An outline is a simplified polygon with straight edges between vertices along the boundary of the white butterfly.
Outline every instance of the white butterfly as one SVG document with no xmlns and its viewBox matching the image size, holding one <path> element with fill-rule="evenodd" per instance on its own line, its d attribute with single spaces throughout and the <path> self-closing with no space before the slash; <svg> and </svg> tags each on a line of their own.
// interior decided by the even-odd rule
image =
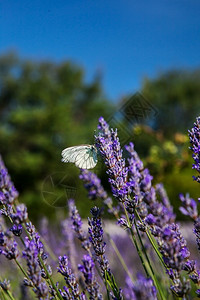
<svg viewBox="0 0 200 300">
<path fill-rule="evenodd" d="M 97 163 L 97 150 L 95 146 L 93 145 L 79 145 L 81 146 L 77 146 L 69 147 L 63 150 L 61 154 L 62 156 L 62 162 L 68 162 L 75 163 L 75 164 L 78 168 L 87 169 L 91 169 L 95 167 Z"/>
</svg>

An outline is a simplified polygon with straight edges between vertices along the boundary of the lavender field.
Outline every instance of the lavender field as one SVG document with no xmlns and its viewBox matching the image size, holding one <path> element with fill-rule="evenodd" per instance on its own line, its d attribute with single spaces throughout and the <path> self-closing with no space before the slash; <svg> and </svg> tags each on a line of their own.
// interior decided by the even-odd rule
<svg viewBox="0 0 200 300">
<path fill-rule="evenodd" d="M 180 194 L 179 198 L 181 213 L 188 217 L 188 222 L 177 222 L 173 207 L 164 188 L 164 182 L 153 186 L 152 181 L 151 170 L 146 169 L 136 151 L 132 142 L 124 147 L 129 157 L 125 158 L 117 133 L 117 129 L 110 128 L 106 121 L 100 116 L 95 139 L 95 150 L 104 162 L 112 195 L 105 189 L 96 174 L 86 168 L 80 169 L 80 179 L 85 187 L 91 200 L 101 199 L 101 206 L 94 206 L 91 210 L 87 220 L 82 220 L 73 198 L 68 201 L 68 218 L 57 220 L 55 227 L 45 217 L 41 219 L 39 228 L 36 228 L 29 218 L 27 208 L 20 200 L 20 196 L 17 191 L 2 158 L 0 162 L 0 200 L 1 206 L 0 227 L 0 299 L 123 299 L 127 300 L 136 299 L 197 299 L 200 295 L 200 263 L 199 259 L 200 243 L 200 219 L 198 209 L 198 199 L 193 199 L 188 195 Z M 197 117 L 193 127 L 189 132 L 190 148 L 193 158 L 194 180 L 198 188 L 200 181 L 200 128 L 200 117 Z M 111 215 L 113 221 L 108 221 L 104 217 L 105 210 Z"/>
</svg>

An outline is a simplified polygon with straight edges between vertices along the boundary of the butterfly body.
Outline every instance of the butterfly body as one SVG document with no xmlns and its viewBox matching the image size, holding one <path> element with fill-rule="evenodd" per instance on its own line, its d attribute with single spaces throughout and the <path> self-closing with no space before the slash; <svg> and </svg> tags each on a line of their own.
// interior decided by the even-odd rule
<svg viewBox="0 0 200 300">
<path fill-rule="evenodd" d="M 97 163 L 97 150 L 95 146 L 93 145 L 79 145 L 81 146 L 77 146 L 69 147 L 63 150 L 61 154 L 62 156 L 62 162 L 70 162 L 75 164 L 78 168 L 85 169 L 91 169 L 95 167 Z"/>
</svg>

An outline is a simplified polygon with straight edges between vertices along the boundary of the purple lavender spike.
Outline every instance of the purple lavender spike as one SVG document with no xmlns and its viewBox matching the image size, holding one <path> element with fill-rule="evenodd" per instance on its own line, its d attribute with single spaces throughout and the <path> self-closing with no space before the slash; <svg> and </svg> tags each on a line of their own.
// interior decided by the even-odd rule
<svg viewBox="0 0 200 300">
<path fill-rule="evenodd" d="M 17 246 L 17 242 L 14 240 L 10 238 L 7 238 L 4 233 L 0 233 L 0 254 L 4 255 L 8 260 L 16 259 L 19 255 L 19 252 Z"/>
<path fill-rule="evenodd" d="M 179 209 L 182 213 L 183 214 L 189 216 L 194 220 L 196 220 L 198 216 L 197 205 L 195 200 L 191 198 L 190 197 L 187 193 L 185 197 L 183 194 L 180 194 L 179 197 L 182 203 L 182 205 Z"/>
<path fill-rule="evenodd" d="M 200 173 L 200 117 L 197 117 L 196 120 L 196 122 L 191 130 L 188 130 L 191 145 L 189 148 L 193 153 L 192 157 L 193 157 L 194 160 L 193 169 L 196 169 L 198 173 Z M 196 176 L 192 176 L 194 177 L 192 178 L 198 182 L 200 182 L 200 177 L 198 174 L 197 178 Z"/>
<path fill-rule="evenodd" d="M 38 261 L 38 256 L 39 252 L 38 247 L 34 240 L 29 240 L 27 236 L 25 239 L 25 250 L 23 251 L 23 255 L 26 260 L 27 265 L 28 269 L 28 274 L 29 278 L 33 284 L 34 288 L 33 289 L 38 298 L 46 298 L 48 294 L 48 287 L 44 281 L 42 281 L 42 276 L 40 268 L 40 265 Z"/>
<path fill-rule="evenodd" d="M 18 196 L 18 193 L 13 184 L 11 180 L 7 170 L 5 166 L 1 157 L 0 155 L 0 204 L 3 204 L 8 205 L 13 203 Z"/>
<path fill-rule="evenodd" d="M 121 202 L 125 201 L 127 193 L 126 186 L 128 171 L 125 165 L 125 159 L 122 158 L 122 151 L 117 134 L 117 130 L 115 131 L 112 129 L 110 130 L 108 125 L 105 120 L 101 117 L 99 120 L 99 126 L 98 124 L 99 134 L 95 137 L 96 141 L 96 145 L 102 156 L 108 169 L 107 168 L 107 173 L 109 177 L 109 180 L 113 194 L 113 196 L 117 198 Z"/>
<path fill-rule="evenodd" d="M 113 214 L 117 217 L 119 209 L 115 207 L 113 207 L 113 202 L 111 198 L 107 196 L 109 195 L 107 193 L 104 189 L 101 183 L 101 181 L 97 176 L 97 175 L 90 171 L 86 170 L 81 170 L 80 178 L 84 183 L 85 188 L 88 190 L 88 197 L 93 200 L 97 199 L 98 198 L 102 199 L 105 205 L 109 207 L 108 211 Z"/>
<path fill-rule="evenodd" d="M 102 300 L 103 298 L 102 294 L 99 291 L 99 287 L 100 287 L 96 280 L 95 275 L 94 277 L 94 272 L 93 267 L 94 269 L 94 263 L 90 255 L 84 255 L 83 259 L 82 260 L 83 265 L 79 264 L 78 267 L 78 269 L 83 273 L 85 280 L 86 288 L 90 296 L 90 299 L 95 299 Z"/>
<path fill-rule="evenodd" d="M 69 268 L 68 264 L 68 260 L 67 256 L 64 255 L 59 257 L 59 267 L 57 268 L 59 273 L 61 273 L 64 277 L 67 285 L 70 289 L 70 293 L 72 297 L 68 299 L 81 299 L 79 288 L 79 286 L 76 279 L 75 275 L 73 274 L 71 269 Z M 65 286 L 65 292 L 66 294 L 69 293 L 68 287 L 67 289 Z"/>
<path fill-rule="evenodd" d="M 91 246 L 86 234 L 83 230 L 82 227 L 82 221 L 80 216 L 76 207 L 73 199 L 72 199 L 68 201 L 69 211 L 70 216 L 72 223 L 72 228 L 75 232 L 77 236 L 77 237 L 81 242 L 82 247 L 87 251 L 89 250 Z"/>
<path fill-rule="evenodd" d="M 160 232 L 159 238 L 157 239 L 160 251 L 163 257 L 163 259 L 167 267 L 167 273 L 172 280 L 174 285 L 171 285 L 171 289 L 177 296 L 181 297 L 185 297 L 190 290 L 190 281 L 180 278 L 180 272 L 183 270 L 193 271 L 194 264 L 189 259 L 190 253 L 187 247 L 186 241 L 182 235 L 177 224 L 171 224 L 165 226 Z"/>
<path fill-rule="evenodd" d="M 155 287 L 151 278 L 145 278 L 143 275 L 139 274 L 137 279 L 134 284 L 129 277 L 126 281 L 126 287 L 124 291 L 125 299 L 128 300 L 141 300 L 145 299 L 152 300 L 157 300 L 157 292 Z"/>
<path fill-rule="evenodd" d="M 102 276 L 105 277 L 105 272 L 108 272 L 111 276 L 110 266 L 109 268 L 109 263 L 105 255 L 106 244 L 103 240 L 103 230 L 101 222 L 100 213 L 100 209 L 96 207 L 95 207 L 91 209 L 92 219 L 88 218 L 88 223 L 89 227 L 88 230 L 90 237 L 90 242 L 92 243 L 97 262 L 98 262 L 101 270 Z"/>
<path fill-rule="evenodd" d="M 198 217 L 194 222 L 194 232 L 196 236 L 196 240 L 199 252 L 200 250 L 200 217 Z"/>
</svg>

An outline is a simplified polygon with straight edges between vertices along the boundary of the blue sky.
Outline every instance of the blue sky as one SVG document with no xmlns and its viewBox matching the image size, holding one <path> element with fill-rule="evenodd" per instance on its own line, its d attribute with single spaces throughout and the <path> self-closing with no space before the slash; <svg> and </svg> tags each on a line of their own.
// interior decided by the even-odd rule
<svg viewBox="0 0 200 300">
<path fill-rule="evenodd" d="M 71 59 L 85 68 L 87 81 L 91 79 L 97 70 L 102 72 L 104 90 L 108 97 L 114 101 L 118 101 L 122 95 L 137 92 L 140 88 L 144 76 L 153 77 L 160 72 L 172 68 L 192 69 L 200 66 L 200 0 L 182 0 L 178 1 L 152 0 L 131 1 L 125 0 L 70 0 L 32 0 L 7 0 L 0 2 L 0 54 L 15 48 L 22 57 L 38 59 L 48 58 L 58 62 L 67 59 Z"/>
</svg>

